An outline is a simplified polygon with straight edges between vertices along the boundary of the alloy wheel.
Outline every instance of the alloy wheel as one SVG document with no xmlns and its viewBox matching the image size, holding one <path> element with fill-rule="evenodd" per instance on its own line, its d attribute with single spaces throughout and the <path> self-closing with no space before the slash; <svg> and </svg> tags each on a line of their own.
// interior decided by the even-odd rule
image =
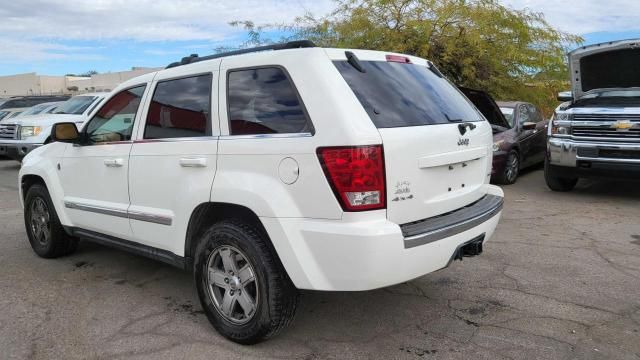
<svg viewBox="0 0 640 360">
<path fill-rule="evenodd" d="M 519 167 L 519 161 L 518 157 L 515 153 L 511 153 L 513 154 L 510 154 L 506 165 L 506 177 L 508 182 L 511 183 L 515 182 L 516 179 L 518 175 Z"/>
<path fill-rule="evenodd" d="M 48 244 L 51 232 L 50 225 L 50 215 L 48 207 L 45 201 L 41 197 L 37 197 L 31 202 L 30 211 L 30 218 L 31 232 L 40 245 L 46 245 Z"/>
<path fill-rule="evenodd" d="M 227 320 L 235 324 L 243 324 L 252 319 L 256 312 L 259 299 L 258 282 L 254 268 L 245 254 L 235 247 L 225 245 L 217 248 L 210 253 L 207 263 L 207 288 L 212 301 L 218 313 Z"/>
</svg>

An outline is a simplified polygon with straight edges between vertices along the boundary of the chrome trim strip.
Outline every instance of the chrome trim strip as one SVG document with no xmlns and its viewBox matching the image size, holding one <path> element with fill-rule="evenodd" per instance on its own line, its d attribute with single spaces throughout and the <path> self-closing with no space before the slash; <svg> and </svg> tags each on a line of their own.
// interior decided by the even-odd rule
<svg viewBox="0 0 640 360">
<path fill-rule="evenodd" d="M 124 218 L 128 218 L 127 211 L 125 210 L 103 207 L 81 204 L 73 202 L 65 201 L 64 203 L 66 208 L 73 209 L 107 215 Z"/>
<path fill-rule="evenodd" d="M 497 214 L 502 210 L 504 201 L 501 197 L 497 203 L 484 213 L 475 216 L 434 230 L 404 238 L 404 248 L 410 248 L 430 243 L 455 235 L 473 228 L 483 223 Z"/>
<path fill-rule="evenodd" d="M 207 141 L 218 140 L 220 136 L 214 135 L 209 135 L 205 136 L 183 137 L 168 138 L 148 139 L 138 139 L 133 141 L 134 144 L 140 144 L 153 143 L 164 142 L 162 143 L 170 142 L 174 142 L 197 141 Z"/>
<path fill-rule="evenodd" d="M 128 215 L 129 219 L 160 224 L 170 226 L 172 223 L 172 218 L 164 216 L 146 213 L 129 211 Z"/>
<path fill-rule="evenodd" d="M 98 206 L 81 204 L 68 201 L 64 202 L 66 208 L 112 216 L 123 218 L 127 218 L 131 220 L 135 220 L 160 224 L 170 226 L 172 223 L 172 218 L 170 217 L 141 212 L 127 211 L 124 210 Z"/>
<path fill-rule="evenodd" d="M 298 138 L 313 137 L 312 133 L 292 133 L 290 134 L 267 134 L 245 135 L 222 135 L 218 138 L 221 140 L 251 139 L 272 138 Z"/>
<path fill-rule="evenodd" d="M 595 157 L 588 157 L 576 156 L 576 160 L 588 161 L 599 162 L 604 162 L 625 163 L 640 164 L 640 159 L 617 158 Z"/>
</svg>

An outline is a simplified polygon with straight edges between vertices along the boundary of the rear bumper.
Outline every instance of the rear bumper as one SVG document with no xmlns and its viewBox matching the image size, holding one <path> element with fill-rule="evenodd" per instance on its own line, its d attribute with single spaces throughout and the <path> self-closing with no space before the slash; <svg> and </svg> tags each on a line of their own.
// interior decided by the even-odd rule
<svg viewBox="0 0 640 360">
<path fill-rule="evenodd" d="M 43 144 L 24 143 L 18 142 L 8 142 L 0 142 L 0 156 L 7 157 L 14 160 L 20 161 L 31 151 L 43 145 Z"/>
<path fill-rule="evenodd" d="M 339 291 L 354 291 L 375 289 L 405 282 L 448 266 L 464 244 L 481 239 L 487 240 L 492 236 L 501 214 L 502 192 L 499 188 L 491 186 L 491 194 L 500 198 L 500 206 L 487 207 L 483 213 L 477 213 L 470 218 L 481 216 L 481 220 L 472 223 L 464 222 L 460 216 L 449 223 L 440 222 L 439 229 L 447 228 L 447 232 L 432 241 L 412 246 L 407 246 L 407 239 L 400 226 L 379 216 L 383 211 L 364 219 L 353 221 L 346 220 L 292 219 L 261 218 L 289 275 L 297 287 L 303 289 Z"/>
<path fill-rule="evenodd" d="M 549 168 L 555 176 L 570 178 L 580 177 L 640 179 L 640 143 L 587 142 L 551 137 L 548 141 L 548 154 Z M 614 154 L 619 157 L 610 157 L 606 154 Z"/>
</svg>

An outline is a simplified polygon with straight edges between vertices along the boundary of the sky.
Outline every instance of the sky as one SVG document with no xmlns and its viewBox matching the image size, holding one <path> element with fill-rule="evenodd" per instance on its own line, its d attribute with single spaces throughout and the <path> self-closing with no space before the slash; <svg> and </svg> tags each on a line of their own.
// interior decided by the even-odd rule
<svg viewBox="0 0 640 360">
<path fill-rule="evenodd" d="M 0 75 L 34 72 L 43 75 L 60 75 L 93 71 L 103 72 L 127 70 L 134 66 L 160 67 L 193 53 L 204 55 L 213 53 L 221 46 L 234 47 L 246 40 L 246 31 L 228 25 L 232 20 L 251 20 L 257 24 L 290 22 L 294 18 L 307 12 L 319 15 L 328 13 L 335 4 L 329 0 L 94 0 L 43 0 L 15 1 L 5 0 L 0 7 Z M 629 38 L 640 38 L 640 0 L 500 0 L 506 5 L 516 9 L 526 8 L 542 13 L 551 25 L 564 31 L 583 36 L 586 44 Z"/>
</svg>

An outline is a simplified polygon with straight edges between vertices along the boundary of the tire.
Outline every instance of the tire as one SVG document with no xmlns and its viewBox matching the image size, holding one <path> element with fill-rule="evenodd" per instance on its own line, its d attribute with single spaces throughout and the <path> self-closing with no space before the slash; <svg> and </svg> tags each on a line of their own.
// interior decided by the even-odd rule
<svg viewBox="0 0 640 360">
<path fill-rule="evenodd" d="M 505 185 L 510 185 L 515 183 L 518 177 L 520 168 L 520 162 L 519 153 L 515 150 L 510 150 L 507 156 L 507 159 L 503 170 L 497 177 L 497 183 Z"/>
<path fill-rule="evenodd" d="M 548 163 L 548 160 L 545 160 L 544 167 L 544 172 L 545 180 L 547 185 L 552 191 L 563 192 L 567 192 L 573 190 L 578 182 L 578 178 L 569 178 L 559 177 L 554 174 Z"/>
<path fill-rule="evenodd" d="M 200 302 L 210 322 L 219 333 L 230 340 L 242 344 L 254 344 L 265 340 L 275 335 L 293 320 L 298 300 L 298 291 L 291 281 L 270 244 L 267 235 L 253 226 L 239 220 L 224 220 L 211 226 L 204 234 L 198 244 L 194 266 L 194 277 Z"/>
<path fill-rule="evenodd" d="M 35 184 L 28 189 L 25 199 L 24 221 L 29 241 L 35 253 L 42 258 L 55 258 L 67 255 L 76 251 L 78 244 L 78 240 L 68 235 L 65 231 L 60 222 L 46 187 L 40 184 Z"/>
</svg>

